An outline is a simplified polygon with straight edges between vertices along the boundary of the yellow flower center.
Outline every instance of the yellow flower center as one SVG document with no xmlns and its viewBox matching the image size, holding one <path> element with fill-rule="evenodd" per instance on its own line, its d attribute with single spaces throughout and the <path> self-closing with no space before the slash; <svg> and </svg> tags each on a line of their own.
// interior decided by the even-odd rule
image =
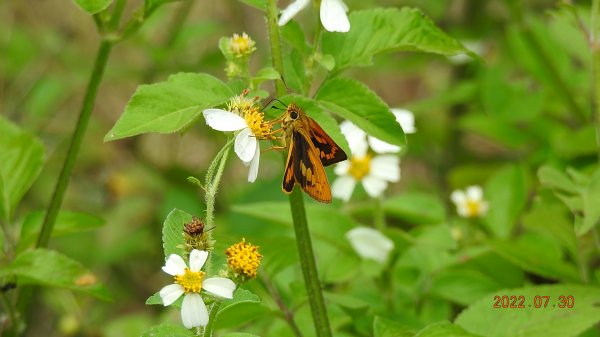
<svg viewBox="0 0 600 337">
<path fill-rule="evenodd" d="M 263 256 L 258 253 L 258 247 L 245 242 L 244 238 L 242 241 L 229 247 L 226 251 L 226 255 L 228 256 L 227 263 L 232 270 L 237 273 L 252 278 L 256 278 L 257 269 Z"/>
<path fill-rule="evenodd" d="M 178 275 L 174 276 L 175 283 L 180 285 L 184 288 L 184 292 L 187 293 L 193 292 L 194 293 L 199 293 L 202 288 L 202 283 L 205 277 L 205 273 L 201 271 L 195 272 L 191 271 L 189 268 L 185 268 L 185 271 L 183 275 Z"/>
<path fill-rule="evenodd" d="M 350 164 L 350 169 L 349 167 L 348 173 L 358 181 L 362 180 L 365 176 L 369 174 L 370 170 L 371 155 L 367 155 L 364 157 L 355 157 L 357 156 L 352 157 Z"/>
<path fill-rule="evenodd" d="M 254 135 L 259 139 L 272 139 L 276 138 L 272 135 L 272 129 L 270 124 L 264 122 L 264 113 L 260 112 L 258 108 L 253 107 L 245 111 L 244 116 L 247 124 L 251 130 Z"/>
<path fill-rule="evenodd" d="M 232 53 L 237 57 L 241 57 L 248 54 L 252 53 L 255 49 L 254 47 L 255 43 L 245 32 L 241 36 L 235 33 L 230 39 L 230 48 Z"/>
<path fill-rule="evenodd" d="M 468 199 L 466 202 L 466 206 L 468 215 L 468 217 L 475 217 L 481 214 L 481 202 L 477 200 L 472 200 Z"/>
</svg>

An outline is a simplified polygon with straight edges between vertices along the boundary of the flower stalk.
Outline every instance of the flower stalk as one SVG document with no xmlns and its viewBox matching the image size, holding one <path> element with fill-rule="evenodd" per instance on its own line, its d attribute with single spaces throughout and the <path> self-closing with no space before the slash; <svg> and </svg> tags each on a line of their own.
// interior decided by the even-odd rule
<svg viewBox="0 0 600 337">
<path fill-rule="evenodd" d="M 330 325 L 320 283 L 313 249 L 307 222 L 306 214 L 302 192 L 296 188 L 289 196 L 290 205 L 295 232 L 301 267 L 303 274 L 316 332 L 318 337 L 331 337 L 331 332 Z M 270 49 L 273 66 L 284 78 L 284 69 L 281 51 L 278 21 L 277 16 L 276 0 L 268 0 L 267 5 L 267 22 L 269 35 Z M 286 94 L 286 90 L 283 81 L 279 80 L 276 82 L 277 94 L 281 96 Z"/>
</svg>

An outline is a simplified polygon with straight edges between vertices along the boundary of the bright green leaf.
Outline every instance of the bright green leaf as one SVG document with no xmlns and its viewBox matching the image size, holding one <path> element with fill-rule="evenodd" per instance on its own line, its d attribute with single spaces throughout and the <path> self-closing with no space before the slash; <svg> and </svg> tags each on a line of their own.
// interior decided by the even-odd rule
<svg viewBox="0 0 600 337">
<path fill-rule="evenodd" d="M 292 20 L 282 27 L 281 28 L 281 36 L 292 46 L 300 52 L 300 54 L 305 55 L 309 52 L 309 46 L 306 41 L 305 35 L 300 26 L 297 22 Z"/>
<path fill-rule="evenodd" d="M 515 166 L 507 166 L 494 174 L 486 184 L 485 189 L 484 197 L 489 203 L 489 210 L 484 222 L 494 235 L 501 238 L 507 238 L 511 233 L 515 225 L 517 219 L 525 205 L 527 196 L 527 189 L 525 181 L 525 175 L 522 168 Z"/>
<path fill-rule="evenodd" d="M 183 211 L 174 208 L 168 215 L 163 225 L 162 236 L 165 259 L 172 254 L 181 255 L 184 253 L 184 248 L 185 242 L 183 232 L 184 225 L 192 221 L 193 216 Z"/>
<path fill-rule="evenodd" d="M 384 202 L 384 207 L 386 214 L 400 219 L 412 224 L 435 224 L 444 222 L 446 218 L 446 212 L 443 202 L 438 198 L 430 194 L 412 192 L 408 192 L 388 199 Z"/>
<path fill-rule="evenodd" d="M 353 66 L 365 66 L 372 64 L 372 57 L 379 53 L 387 51 L 418 51 L 448 55 L 453 55 L 468 52 L 458 41 L 448 36 L 441 30 L 423 13 L 419 9 L 409 8 L 398 9 L 392 8 L 385 9 L 378 8 L 368 10 L 352 12 L 349 17 L 351 25 L 351 30 L 345 34 L 324 32 L 322 43 L 323 54 L 330 54 L 334 56 L 336 61 L 335 67 L 337 71 Z"/>
<path fill-rule="evenodd" d="M 592 177 L 590 183 L 582 194 L 584 215 L 583 223 L 581 227 L 576 228 L 576 234 L 580 236 L 586 233 L 595 226 L 596 226 L 600 218 L 600 171 L 597 171 Z"/>
<path fill-rule="evenodd" d="M 315 98 L 323 108 L 332 112 L 352 122 L 369 134 L 375 137 L 394 145 L 404 146 L 406 143 L 404 132 L 384 101 L 365 85 L 355 80 L 344 78 L 334 78 L 325 82 L 318 91 Z"/>
<path fill-rule="evenodd" d="M 44 161 L 44 148 L 40 141 L 30 134 L 23 131 L 18 127 L 3 117 L 0 117 L 0 157 L 0 217 L 4 220 L 10 220 L 14 210 L 23 196 L 31 186 L 41 171 Z"/>
<path fill-rule="evenodd" d="M 111 4 L 113 0 L 74 0 L 75 2 L 78 6 L 89 14 L 95 14 L 100 12 L 104 10 Z"/>
<path fill-rule="evenodd" d="M 559 284 L 557 285 L 530 287 L 504 290 L 491 294 L 472 305 L 459 315 L 455 323 L 470 332 L 488 337 L 564 337 L 577 336 L 600 321 L 600 308 L 597 304 L 600 300 L 600 289 L 596 287 Z M 518 309 L 510 308 L 493 308 L 495 295 L 500 296 L 523 296 L 525 300 L 524 304 L 525 308 Z M 573 308 L 559 308 L 559 296 L 572 296 L 575 304 Z M 548 306 L 544 308 L 534 308 L 534 296 L 549 296 Z"/>
<path fill-rule="evenodd" d="M 547 165 L 539 168 L 537 173 L 541 184 L 553 189 L 557 189 L 571 193 L 578 193 L 578 187 L 571 181 L 567 175 L 555 168 Z"/>
<path fill-rule="evenodd" d="M 373 322 L 374 337 L 414 337 L 414 331 L 408 327 L 404 325 L 386 318 L 376 316 Z"/>
<path fill-rule="evenodd" d="M 167 81 L 149 85 L 140 85 L 127 105 L 124 112 L 115 125 L 107 134 L 103 140 L 110 141 L 150 132 L 167 133 L 177 132 L 185 128 L 198 119 L 204 109 L 216 106 L 225 103 L 234 95 L 229 87 L 218 79 L 207 74 L 185 73 L 179 73 L 169 77 Z"/>
<path fill-rule="evenodd" d="M 500 289 L 501 287 L 494 279 L 476 270 L 466 269 L 458 270 L 447 270 L 435 275 L 432 281 L 429 289 L 429 293 L 447 300 L 463 305 L 469 305 L 490 293 Z"/>
<path fill-rule="evenodd" d="M 239 0 L 242 2 L 250 6 L 252 6 L 263 11 L 266 10 L 267 2 L 267 0 Z"/>
<path fill-rule="evenodd" d="M 333 56 L 329 54 L 324 54 L 326 55 L 321 54 L 317 54 L 314 56 L 316 61 L 322 66 L 329 71 L 333 70 L 335 66 L 335 60 Z"/>
<path fill-rule="evenodd" d="M 238 305 L 243 304 L 256 304 L 260 303 L 260 298 L 256 295 L 249 291 L 241 288 L 239 288 L 235 291 L 232 299 L 228 299 L 223 301 L 218 312 L 217 317 L 226 311 Z"/>
<path fill-rule="evenodd" d="M 180 0 L 145 0 L 144 3 L 144 10 L 145 16 L 149 16 L 152 12 L 162 5 L 171 2 L 178 1 Z M 192 1 L 190 0 L 183 0 L 186 1 Z"/>
<path fill-rule="evenodd" d="M 231 333 L 225 333 L 227 334 L 221 336 L 225 337 L 260 337 L 257 335 L 246 333 L 237 332 L 233 332 Z"/>
<path fill-rule="evenodd" d="M 17 278 L 17 284 L 21 285 L 30 284 L 64 288 L 72 290 L 79 291 L 89 294 L 98 298 L 106 300 L 110 298 L 106 290 L 103 285 L 99 283 L 98 278 L 78 262 L 66 256 L 55 251 L 44 249 L 28 250 L 20 254 L 8 265 L 0 268 L 0 277 L 15 275 Z"/>
<path fill-rule="evenodd" d="M 414 337 L 477 337 L 480 335 L 474 335 L 465 331 L 459 326 L 453 324 L 449 322 L 438 322 L 429 325 L 422 330 L 417 333 Z"/>
<path fill-rule="evenodd" d="M 60 211 L 56 220 L 54 228 L 52 232 L 52 237 L 56 237 L 94 229 L 101 227 L 105 223 L 103 219 L 90 214 L 78 212 Z M 19 242 L 19 251 L 27 248 L 37 240 L 45 214 L 43 211 L 37 211 L 27 215 L 23 221 L 21 229 L 21 236 Z"/>
<path fill-rule="evenodd" d="M 152 327 L 143 333 L 140 337 L 190 337 L 197 336 L 193 332 L 180 325 L 167 323 Z"/>
</svg>

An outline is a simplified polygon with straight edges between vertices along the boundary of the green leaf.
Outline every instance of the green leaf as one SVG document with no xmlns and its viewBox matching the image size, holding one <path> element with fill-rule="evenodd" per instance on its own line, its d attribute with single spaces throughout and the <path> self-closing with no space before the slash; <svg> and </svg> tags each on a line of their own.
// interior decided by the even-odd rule
<svg viewBox="0 0 600 337">
<path fill-rule="evenodd" d="M 429 293 L 461 305 L 469 305 L 490 293 L 500 289 L 501 287 L 494 279 L 476 270 L 468 269 L 462 269 L 458 270 L 448 270 L 442 271 L 434 276 L 429 289 Z"/>
<path fill-rule="evenodd" d="M 449 322 L 444 321 L 431 324 L 426 327 L 417 333 L 414 337 L 476 337 L 479 335 L 474 335 L 465 331 L 459 326 L 453 324 Z"/>
<path fill-rule="evenodd" d="M 232 299 L 224 300 L 221 305 L 218 313 L 217 314 L 217 318 L 224 312 L 236 306 L 243 304 L 256 304 L 260 303 L 260 298 L 253 293 L 247 290 L 239 288 L 235 291 Z"/>
<path fill-rule="evenodd" d="M 169 77 L 167 81 L 154 84 L 139 86 L 126 107 L 124 112 L 115 125 L 107 134 L 103 140 L 110 141 L 150 132 L 167 133 L 173 133 L 184 129 L 198 119 L 204 109 L 216 106 L 227 102 L 234 94 L 228 86 L 218 79 L 207 74 L 185 73 L 179 73 Z"/>
<path fill-rule="evenodd" d="M 152 327 L 143 333 L 140 337 L 190 337 L 197 336 L 193 332 L 180 325 L 170 324 L 171 323 L 167 323 Z"/>
<path fill-rule="evenodd" d="M 600 171 L 598 171 L 593 175 L 589 184 L 582 194 L 584 215 L 582 226 L 576 227 L 576 234 L 580 236 L 586 233 L 595 226 L 596 226 L 600 217 Z"/>
<path fill-rule="evenodd" d="M 369 134 L 391 144 L 402 146 L 406 144 L 405 134 L 387 105 L 383 101 L 383 100 L 362 83 L 351 79 L 339 78 L 334 78 L 325 82 L 318 91 L 315 97 L 322 107 L 352 122 Z"/>
<path fill-rule="evenodd" d="M 385 9 L 378 8 L 368 10 L 352 12 L 349 17 L 351 28 L 350 32 L 342 34 L 327 32 L 323 33 L 322 47 L 323 53 L 334 55 L 336 62 L 334 70 L 338 71 L 353 66 L 366 66 L 372 64 L 372 57 L 379 53 L 387 51 L 418 51 L 448 55 L 454 55 L 462 53 L 471 53 L 456 40 L 448 36 L 441 30 L 423 13 L 419 9 L 409 8 L 397 9 L 393 8 Z"/>
<path fill-rule="evenodd" d="M 487 337 L 564 337 L 577 336 L 600 321 L 600 289 L 596 287 L 573 285 L 560 284 L 548 286 L 528 287 L 517 289 L 510 289 L 499 291 L 482 299 L 465 310 L 457 317 L 455 323 L 471 333 L 480 334 Z M 500 296 L 523 296 L 525 300 L 524 304 L 525 308 L 493 308 L 495 295 Z M 559 296 L 572 296 L 575 303 L 574 308 L 559 308 Z M 549 296 L 548 307 L 535 308 L 534 300 L 535 296 Z"/>
<path fill-rule="evenodd" d="M 16 275 L 18 285 L 32 284 L 45 286 L 66 288 L 72 290 L 80 291 L 101 299 L 108 300 L 110 297 L 103 285 L 98 282 L 97 277 L 84 267 L 78 262 L 66 256 L 55 251 L 43 249 L 37 249 L 24 252 L 20 254 L 8 265 L 0 268 L 0 277 L 5 277 L 11 275 Z"/>
<path fill-rule="evenodd" d="M 557 189 L 571 193 L 577 193 L 579 189 L 569 178 L 566 174 L 553 167 L 547 165 L 539 168 L 537 174 L 541 184 L 553 189 Z"/>
<path fill-rule="evenodd" d="M 246 4 L 248 5 L 264 11 L 266 10 L 267 2 L 267 0 L 240 0 L 241 2 Z"/>
<path fill-rule="evenodd" d="M 235 332 L 230 332 L 232 333 L 228 333 L 224 335 L 222 336 L 224 337 L 260 337 L 257 335 L 247 333 Z"/>
<path fill-rule="evenodd" d="M 162 236 L 165 259 L 169 257 L 171 254 L 182 255 L 184 252 L 185 239 L 183 233 L 184 224 L 191 222 L 193 218 L 193 216 L 183 211 L 174 208 L 168 215 L 163 225 Z"/>
<path fill-rule="evenodd" d="M 491 247 L 501 256 L 516 265 L 529 272 L 549 278 L 559 280 L 574 282 L 580 281 L 580 276 L 575 266 L 562 260 L 560 255 L 560 250 L 546 239 L 539 235 L 528 234 L 516 240 L 504 241 L 497 240 L 490 243 Z"/>
<path fill-rule="evenodd" d="M 309 52 L 309 45 L 307 44 L 305 35 L 300 26 L 296 21 L 292 20 L 282 27 L 281 28 L 281 35 L 289 44 L 300 52 L 300 54 L 305 55 Z"/>
<path fill-rule="evenodd" d="M 23 196 L 31 186 L 41 171 L 44 161 L 44 148 L 40 141 L 30 134 L 25 132 L 5 118 L 0 116 L 0 159 L 0 217 L 7 222 L 11 220 L 13 212 L 19 202 Z"/>
<path fill-rule="evenodd" d="M 435 224 L 444 222 L 446 218 L 446 212 L 443 202 L 438 198 L 430 194 L 414 192 L 409 192 L 387 199 L 384 203 L 384 207 L 386 214 L 400 219 L 412 224 Z"/>
<path fill-rule="evenodd" d="M 414 337 L 414 331 L 408 327 L 404 325 L 394 321 L 378 316 L 376 316 L 373 322 L 374 337 Z"/>
<path fill-rule="evenodd" d="M 521 212 L 525 205 L 527 196 L 527 188 L 525 182 L 525 174 L 522 168 L 515 166 L 508 166 L 501 169 L 492 176 L 485 186 L 485 193 L 484 198 L 489 201 L 489 211 L 484 220 L 484 222 L 494 235 L 501 238 L 507 238 L 511 233 Z"/>
<path fill-rule="evenodd" d="M 304 90 L 304 84 L 307 80 L 307 76 L 303 57 L 299 51 L 295 50 L 291 50 L 284 58 L 284 63 L 285 81 L 287 86 L 297 93 L 306 94 Z"/>
<path fill-rule="evenodd" d="M 320 53 L 314 55 L 315 61 L 317 61 L 320 65 L 326 69 L 326 70 L 331 71 L 334 69 L 335 65 L 335 60 L 333 56 L 328 54 L 320 54 Z"/>
<path fill-rule="evenodd" d="M 104 10 L 111 4 L 113 0 L 74 0 L 75 2 L 78 6 L 89 14 L 95 14 L 100 12 Z"/>
<path fill-rule="evenodd" d="M 52 232 L 52 237 L 56 237 L 99 228 L 105 224 L 105 220 L 90 214 L 78 212 L 60 211 L 57 218 L 54 228 Z M 18 250 L 22 250 L 28 248 L 37 240 L 45 214 L 43 211 L 36 211 L 27 215 L 23 221 L 21 229 L 21 236 L 19 241 Z"/>
<path fill-rule="evenodd" d="M 260 69 L 252 79 L 253 84 L 254 83 L 255 87 L 257 87 L 263 82 L 269 80 L 277 80 L 281 77 L 279 73 L 274 68 L 270 67 L 267 67 Z"/>
</svg>

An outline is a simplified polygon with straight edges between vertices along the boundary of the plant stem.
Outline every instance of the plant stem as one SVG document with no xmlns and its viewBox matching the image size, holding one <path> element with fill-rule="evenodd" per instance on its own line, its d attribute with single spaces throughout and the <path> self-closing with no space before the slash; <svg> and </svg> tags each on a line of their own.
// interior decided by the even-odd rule
<svg viewBox="0 0 600 337">
<path fill-rule="evenodd" d="M 284 318 L 294 333 L 296 337 L 303 337 L 302 333 L 299 328 L 294 319 L 294 313 L 287 307 L 282 298 L 277 288 L 270 281 L 266 276 L 260 275 L 260 279 L 267 290 L 281 311 Z"/>
<path fill-rule="evenodd" d="M 112 49 L 113 43 L 104 39 L 101 43 L 97 53 L 93 69 L 86 92 L 77 123 L 76 128 L 71 138 L 66 158 L 64 162 L 41 229 L 40 235 L 36 244 L 36 248 L 47 247 L 57 216 L 63 200 L 66 189 L 68 185 L 79 150 L 85 134 L 94 105 L 100 82 L 101 82 L 110 53 Z"/>
<path fill-rule="evenodd" d="M 592 72 L 593 76 L 592 91 L 592 106 L 594 113 L 596 128 L 598 155 L 600 161 L 600 0 L 593 0 L 592 5 L 591 20 L 590 45 L 592 57 Z"/>
<path fill-rule="evenodd" d="M 203 336 L 206 337 L 211 337 L 212 335 L 213 330 L 215 321 L 216 320 L 216 316 L 220 308 L 221 304 L 221 302 L 215 302 L 212 306 L 209 315 L 209 320 L 204 332 Z"/>
<path fill-rule="evenodd" d="M 206 206 L 206 210 L 205 225 L 207 230 L 214 228 L 214 209 L 215 199 L 218 188 L 224 169 L 226 162 L 227 162 L 230 150 L 233 144 L 234 138 L 231 138 L 226 144 L 218 153 L 208 169 L 205 186 L 206 190 L 205 196 Z"/>
<path fill-rule="evenodd" d="M 317 269 L 309 231 L 307 221 L 302 192 L 297 188 L 290 194 L 289 199 L 299 255 L 301 268 L 303 273 L 305 285 L 310 305 L 317 336 L 322 337 L 331 337 L 331 332 L 327 312 L 323 296 Z M 284 77 L 284 69 L 282 57 L 277 19 L 277 13 L 276 0 L 268 0 L 267 5 L 267 20 L 269 35 L 272 62 L 275 69 Z M 276 84 L 278 95 L 284 95 L 286 91 L 282 81 L 277 81 Z"/>
<path fill-rule="evenodd" d="M 385 229 L 386 228 L 385 219 L 385 214 L 383 206 L 383 197 L 376 197 L 378 198 L 374 198 L 374 223 L 376 228 L 381 231 Z"/>
<path fill-rule="evenodd" d="M 5 312 L 8 314 L 9 320 L 11 327 L 12 330 L 15 330 L 16 325 L 18 324 L 17 319 L 17 314 L 13 304 L 12 303 L 8 297 L 6 293 L 2 292 L 0 294 L 0 300 L 4 309 L 4 313 Z"/>
</svg>

